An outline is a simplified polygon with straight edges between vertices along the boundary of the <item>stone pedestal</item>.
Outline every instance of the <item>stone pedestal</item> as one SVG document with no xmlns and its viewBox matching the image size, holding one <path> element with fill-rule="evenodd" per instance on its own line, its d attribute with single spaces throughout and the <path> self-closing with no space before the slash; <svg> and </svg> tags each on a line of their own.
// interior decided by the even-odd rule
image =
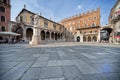
<svg viewBox="0 0 120 80">
<path fill-rule="evenodd" d="M 28 43 L 32 45 L 37 45 L 41 43 L 41 42 L 40 29 L 38 27 L 34 27 L 33 29 L 33 33 L 32 40 Z"/>
</svg>

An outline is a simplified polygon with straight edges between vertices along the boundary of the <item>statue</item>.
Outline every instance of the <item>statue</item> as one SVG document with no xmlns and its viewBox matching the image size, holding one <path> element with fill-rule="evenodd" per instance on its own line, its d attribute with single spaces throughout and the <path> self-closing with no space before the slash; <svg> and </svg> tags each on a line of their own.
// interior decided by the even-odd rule
<svg viewBox="0 0 120 80">
<path fill-rule="evenodd" d="M 101 40 L 109 40 L 109 32 L 106 30 L 102 30 L 101 33 Z"/>
<path fill-rule="evenodd" d="M 34 17 L 34 25 L 37 25 L 39 20 L 39 16 L 36 14 Z"/>
<path fill-rule="evenodd" d="M 34 45 L 40 44 L 41 42 L 40 29 L 38 27 L 38 22 L 40 17 L 38 17 L 40 16 L 36 14 L 35 16 L 34 14 L 34 21 L 33 34 L 32 39 L 29 44 Z"/>
</svg>

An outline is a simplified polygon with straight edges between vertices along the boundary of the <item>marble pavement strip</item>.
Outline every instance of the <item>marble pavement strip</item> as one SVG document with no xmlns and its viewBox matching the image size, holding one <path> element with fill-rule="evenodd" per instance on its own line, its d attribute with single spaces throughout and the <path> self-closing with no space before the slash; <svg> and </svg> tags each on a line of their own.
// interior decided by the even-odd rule
<svg viewBox="0 0 120 80">
<path fill-rule="evenodd" d="M 98 71 L 94 68 L 83 61 L 81 60 L 72 60 L 73 62 L 82 73 L 83 74 L 90 74 L 101 73 Z"/>
<path fill-rule="evenodd" d="M 0 80 L 18 80 L 24 73 L 32 64 L 34 62 L 23 62 L 21 63 L 12 69 L 7 72 L 1 77 L 0 76 Z"/>
</svg>

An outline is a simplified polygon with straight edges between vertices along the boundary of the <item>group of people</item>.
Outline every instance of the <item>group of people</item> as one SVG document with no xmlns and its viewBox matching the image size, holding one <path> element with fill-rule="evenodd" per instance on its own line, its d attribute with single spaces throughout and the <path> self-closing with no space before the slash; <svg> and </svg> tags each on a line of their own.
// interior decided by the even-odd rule
<svg viewBox="0 0 120 80">
<path fill-rule="evenodd" d="M 4 39 L 0 40 L 0 43 L 12 43 L 12 44 L 17 42 L 14 38 L 10 38 L 12 39 L 8 38 L 10 39 L 6 38 L 3 40 Z"/>
</svg>

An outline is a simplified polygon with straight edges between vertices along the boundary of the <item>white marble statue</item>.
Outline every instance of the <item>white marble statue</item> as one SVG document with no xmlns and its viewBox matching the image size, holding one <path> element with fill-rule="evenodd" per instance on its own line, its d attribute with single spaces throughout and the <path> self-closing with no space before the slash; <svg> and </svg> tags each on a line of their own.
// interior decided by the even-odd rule
<svg viewBox="0 0 120 80">
<path fill-rule="evenodd" d="M 39 20 L 39 16 L 36 14 L 34 17 L 34 25 L 37 25 Z"/>
</svg>

